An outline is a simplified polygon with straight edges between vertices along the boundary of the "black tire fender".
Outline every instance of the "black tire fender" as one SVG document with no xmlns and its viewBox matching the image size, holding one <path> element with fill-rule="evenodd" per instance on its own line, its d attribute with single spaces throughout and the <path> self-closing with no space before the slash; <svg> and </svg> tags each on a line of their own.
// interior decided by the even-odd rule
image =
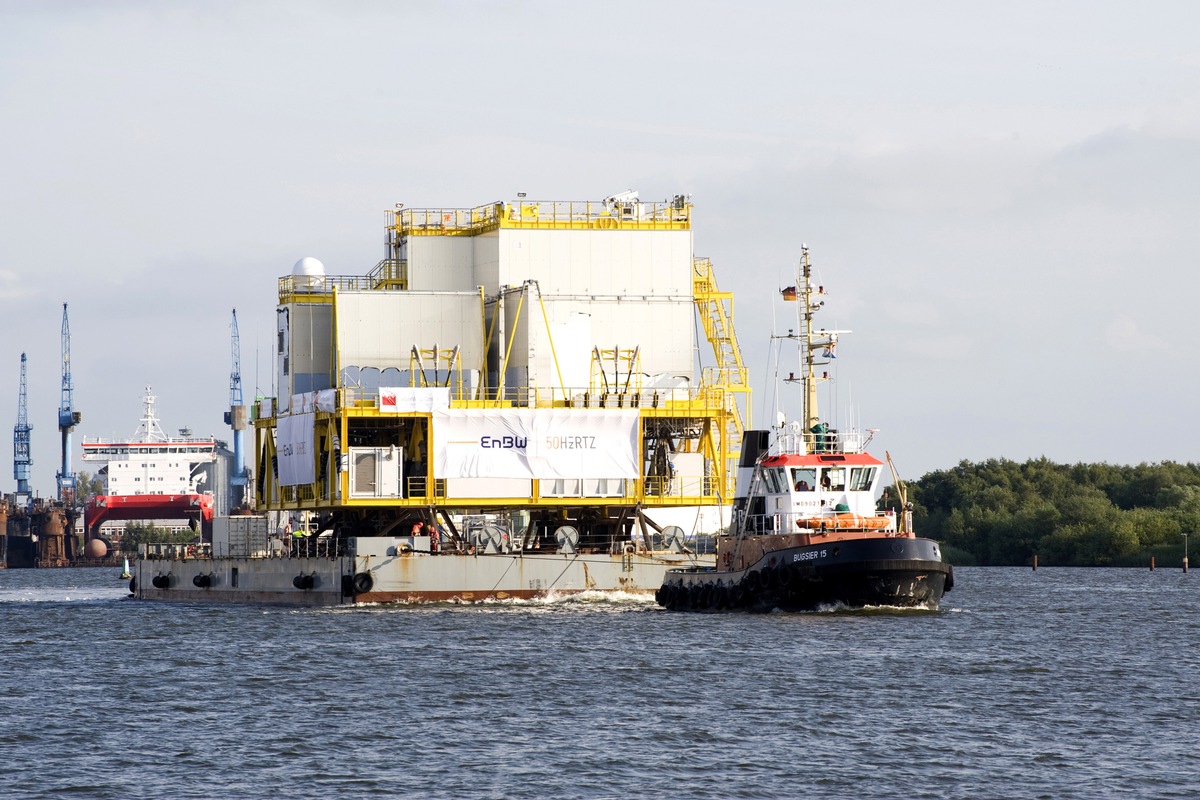
<svg viewBox="0 0 1200 800">
<path fill-rule="evenodd" d="M 356 574 L 353 579 L 353 586 L 356 594 L 361 594 L 370 592 L 374 583 L 372 575 L 368 572 L 362 572 Z"/>
</svg>

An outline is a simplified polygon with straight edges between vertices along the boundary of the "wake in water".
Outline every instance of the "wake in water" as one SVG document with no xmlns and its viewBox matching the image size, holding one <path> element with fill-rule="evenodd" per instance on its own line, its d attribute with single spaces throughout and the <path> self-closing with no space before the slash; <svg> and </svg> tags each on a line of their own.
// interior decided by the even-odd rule
<svg viewBox="0 0 1200 800">
<path fill-rule="evenodd" d="M 110 588 L 80 587 L 58 588 L 47 588 L 29 587 L 6 589 L 0 589 L 0 604 L 11 603 L 59 603 L 106 602 L 127 597 L 129 591 L 123 586 Z"/>
<path fill-rule="evenodd" d="M 565 593 L 550 592 L 542 597 L 528 599 L 518 598 L 491 598 L 475 601 L 452 600 L 448 601 L 417 601 L 393 603 L 360 604 L 354 607 L 341 607 L 322 610 L 350 613 L 367 609 L 378 611 L 409 611 L 437 609 L 488 612 L 522 611 L 527 612 L 621 612 L 657 610 L 658 607 L 652 594 L 596 590 L 592 591 Z"/>
</svg>

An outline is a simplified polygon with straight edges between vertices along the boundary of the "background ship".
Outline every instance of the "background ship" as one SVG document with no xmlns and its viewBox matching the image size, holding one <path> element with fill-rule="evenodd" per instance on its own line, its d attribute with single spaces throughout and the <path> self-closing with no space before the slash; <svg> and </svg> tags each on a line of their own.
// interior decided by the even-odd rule
<svg viewBox="0 0 1200 800">
<path fill-rule="evenodd" d="M 84 514 L 87 543 L 101 539 L 101 526 L 109 520 L 185 520 L 205 538 L 211 539 L 214 506 L 212 493 L 201 490 L 210 475 L 206 468 L 217 460 L 217 441 L 212 437 L 192 437 L 184 429 L 179 437 L 169 437 L 162 429 L 156 413 L 156 398 L 148 385 L 143 400 L 143 415 L 134 436 L 123 440 L 84 437 L 82 461 L 98 464 L 95 474 L 104 482 L 104 493 L 88 497 Z"/>
<path fill-rule="evenodd" d="M 660 509 L 727 509 L 733 497 L 740 446 L 749 411 L 749 385 L 733 329 L 732 296 L 718 290 L 711 262 L 693 255 L 690 200 L 684 195 L 651 204 L 628 192 L 599 201 L 494 203 L 471 208 L 391 210 L 386 217 L 386 256 L 363 276 L 327 275 L 321 262 L 307 257 L 278 282 L 276 394 L 254 404 L 253 486 L 254 509 L 306 520 L 283 542 L 269 523 L 231 519 L 218 524 L 207 558 L 193 559 L 186 550 L 159 547 L 139 562 L 135 583 L 139 597 L 243 597 L 303 603 L 524 596 L 590 590 L 654 591 L 667 567 L 698 562 L 684 530 L 655 520 Z M 697 365 L 698 328 L 711 347 L 712 365 Z"/>
</svg>

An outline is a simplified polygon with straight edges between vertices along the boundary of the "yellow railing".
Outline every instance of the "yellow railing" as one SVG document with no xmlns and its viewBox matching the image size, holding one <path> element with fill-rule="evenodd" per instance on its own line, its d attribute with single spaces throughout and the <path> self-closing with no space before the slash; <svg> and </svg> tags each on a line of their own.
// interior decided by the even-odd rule
<svg viewBox="0 0 1200 800">
<path fill-rule="evenodd" d="M 669 201 L 653 202 L 616 199 L 605 201 L 519 201 L 515 204 L 495 203 L 469 208 L 401 209 L 388 211 L 389 244 L 395 244 L 400 237 L 418 235 L 474 235 L 502 227 L 532 227 L 546 229 L 603 229 L 630 228 L 634 229 L 685 230 L 690 228 L 691 203 L 680 196 Z"/>
</svg>

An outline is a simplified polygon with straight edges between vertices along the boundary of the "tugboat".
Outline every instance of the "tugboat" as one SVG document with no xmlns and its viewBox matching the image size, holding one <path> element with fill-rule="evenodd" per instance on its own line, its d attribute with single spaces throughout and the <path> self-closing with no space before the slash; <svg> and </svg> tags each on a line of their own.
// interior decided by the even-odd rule
<svg viewBox="0 0 1200 800">
<path fill-rule="evenodd" d="M 890 455 L 884 455 L 900 500 L 900 511 L 877 510 L 875 498 L 885 464 L 865 451 L 875 431 L 838 430 L 821 420 L 817 406 L 817 384 L 829 380 L 827 371 L 817 372 L 817 368 L 831 364 L 839 335 L 850 331 L 814 329 L 813 318 L 824 305 L 824 286 L 814 286 L 808 248 L 803 248 L 797 285 L 783 290 L 784 299 L 798 302 L 799 332 L 777 338 L 796 340 L 800 346 L 800 378 L 793 373 L 785 380 L 803 384 L 803 421 L 783 421 L 773 431 L 747 431 L 743 443 L 730 533 L 718 537 L 716 566 L 669 569 L 656 595 L 657 603 L 672 611 L 755 610 L 802 611 L 831 606 L 937 607 L 942 595 L 953 587 L 953 567 L 943 561 L 939 543 L 914 535 L 906 487 L 896 474 Z"/>
</svg>

